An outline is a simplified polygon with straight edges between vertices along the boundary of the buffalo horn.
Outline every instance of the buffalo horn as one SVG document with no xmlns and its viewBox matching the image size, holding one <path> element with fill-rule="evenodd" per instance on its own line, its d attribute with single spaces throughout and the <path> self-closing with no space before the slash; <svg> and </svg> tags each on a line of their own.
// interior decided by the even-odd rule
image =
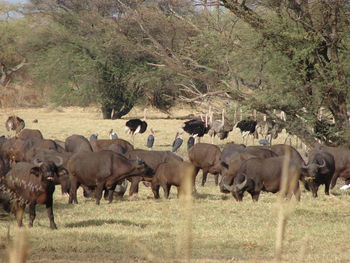
<svg viewBox="0 0 350 263">
<path fill-rule="evenodd" d="M 323 160 L 322 159 L 323 163 L 317 166 L 320 168 L 322 168 L 326 166 L 326 163 L 324 159 Z"/>
<path fill-rule="evenodd" d="M 233 190 L 233 186 L 231 185 L 232 186 L 225 184 L 227 183 L 223 183 L 223 187 L 227 190 L 231 192 Z"/>
<path fill-rule="evenodd" d="M 308 169 L 309 165 L 305 165 L 304 162 L 302 162 L 301 167 L 305 169 Z"/>
<path fill-rule="evenodd" d="M 60 156 L 54 156 L 59 160 L 55 162 L 54 162 L 57 167 L 61 166 L 63 163 L 63 158 Z"/>
<path fill-rule="evenodd" d="M 245 180 L 241 183 L 236 186 L 238 190 L 241 190 L 246 186 L 247 182 L 247 178 L 245 175 Z"/>
<path fill-rule="evenodd" d="M 44 163 L 38 159 L 34 159 L 33 163 L 35 164 L 33 165 L 40 167 L 38 166 L 42 166 L 40 165 Z"/>
</svg>

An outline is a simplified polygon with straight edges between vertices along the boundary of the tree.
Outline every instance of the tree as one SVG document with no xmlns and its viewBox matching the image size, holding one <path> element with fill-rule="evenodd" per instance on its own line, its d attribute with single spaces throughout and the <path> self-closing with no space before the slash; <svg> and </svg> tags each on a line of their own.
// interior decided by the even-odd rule
<svg viewBox="0 0 350 263">
<path fill-rule="evenodd" d="M 18 6 L 8 5 L 4 3 L 0 3 L 0 36 L 1 34 L 0 43 L 0 90 L 3 92 L 4 87 L 8 85 L 13 78 L 14 74 L 22 69 L 26 65 L 26 61 L 24 52 L 20 44 L 20 38 L 19 36 L 25 32 L 26 25 L 23 23 L 23 19 L 13 19 L 17 14 L 14 12 Z"/>
<path fill-rule="evenodd" d="M 122 26 L 125 30 L 134 31 L 132 25 L 123 23 L 123 12 L 115 1 L 82 1 L 72 0 L 70 1 L 32 1 L 37 19 L 38 28 L 30 44 L 35 51 L 30 58 L 36 63 L 32 73 L 39 80 L 45 83 L 50 83 L 53 97 L 56 102 L 63 105 L 72 104 L 86 105 L 93 102 L 100 103 L 104 118 L 119 118 L 128 113 L 136 103 L 145 102 L 144 95 L 156 95 L 159 90 L 149 88 L 149 82 L 155 77 L 147 78 L 147 72 L 155 73 L 155 69 L 147 64 L 155 60 L 128 40 L 124 35 L 120 33 L 118 28 Z M 166 110 L 172 101 L 164 99 L 160 101 L 150 101 L 155 105 Z"/>
<path fill-rule="evenodd" d="M 227 92 L 233 100 L 266 114 L 276 122 L 285 126 L 288 132 L 297 135 L 310 145 L 314 144 L 318 136 L 323 142 L 336 144 L 343 143 L 348 127 L 347 105 L 348 91 L 349 46 L 349 1 L 304 0 L 296 1 L 278 1 L 270 0 L 262 1 L 228 0 L 220 2 L 225 9 L 219 8 L 214 9 L 207 6 L 218 2 L 203 1 L 203 8 L 192 9 L 192 12 L 179 12 L 179 5 L 189 3 L 185 1 L 160 1 L 168 4 L 158 9 L 146 3 L 140 9 L 134 10 L 125 5 L 125 12 L 129 12 L 143 34 L 138 39 L 133 36 L 133 40 L 169 68 L 178 73 L 187 76 L 192 83 L 201 83 L 200 87 L 205 87 L 208 92 Z M 171 26 L 181 24 L 169 22 L 175 20 L 182 21 L 181 37 L 177 37 L 172 41 L 165 41 L 159 37 L 160 33 L 155 34 L 155 28 L 165 33 L 167 28 L 158 28 L 154 22 L 146 17 L 157 17 L 156 23 Z M 318 117 L 321 109 L 326 109 L 329 119 L 334 120 L 334 127 Z M 285 122 L 275 114 L 275 110 L 285 111 L 287 122 Z M 318 127 L 329 127 L 322 130 Z"/>
</svg>

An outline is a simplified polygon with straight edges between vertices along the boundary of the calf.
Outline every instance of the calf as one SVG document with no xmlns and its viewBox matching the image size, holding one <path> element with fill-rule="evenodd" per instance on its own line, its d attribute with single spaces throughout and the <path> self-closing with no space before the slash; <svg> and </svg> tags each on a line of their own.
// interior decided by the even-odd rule
<svg viewBox="0 0 350 263">
<path fill-rule="evenodd" d="M 201 168 L 203 172 L 202 184 L 200 185 L 204 186 L 207 178 L 207 174 L 210 173 L 215 175 L 215 184 L 218 185 L 218 177 L 221 172 L 222 166 L 221 168 L 221 163 L 220 159 L 221 155 L 221 152 L 218 146 L 212 144 L 202 143 L 198 143 L 189 149 L 188 153 L 190 162 L 196 167 L 197 173 Z"/>
<path fill-rule="evenodd" d="M 32 227 L 36 214 L 35 208 L 37 204 L 45 204 L 50 222 L 50 228 L 55 229 L 57 228 L 54 221 L 53 208 L 53 195 L 55 188 L 54 179 L 58 176 L 56 165 L 52 162 L 44 162 L 33 164 L 24 162 L 20 162 L 15 164 L 11 170 L 6 175 L 4 179 L 4 187 L 15 199 L 13 206 L 15 213 L 18 226 L 22 226 L 23 216 L 26 204 L 29 204 L 29 211 L 30 217 L 29 226 Z"/>
<path fill-rule="evenodd" d="M 191 163 L 185 162 L 169 162 L 167 163 L 160 164 L 156 172 L 156 173 L 152 179 L 151 187 L 155 198 L 158 199 L 159 197 L 159 190 L 160 186 L 162 187 L 164 192 L 165 198 L 169 198 L 170 189 L 172 185 L 176 186 L 178 189 L 178 198 L 181 194 L 186 192 L 186 183 L 190 184 L 191 189 L 193 189 L 195 182 L 196 172 L 196 168 Z"/>
<path fill-rule="evenodd" d="M 136 149 L 137 150 L 130 151 L 125 155 L 130 159 L 134 159 L 139 158 L 145 161 L 148 166 L 154 171 L 154 174 L 156 172 L 160 164 L 168 162 L 181 162 L 184 160 L 183 159 L 174 153 L 173 153 L 169 151 L 150 151 L 146 150 Z M 131 197 L 134 193 L 138 193 L 139 183 L 142 181 L 151 181 L 152 177 L 135 176 L 128 179 L 131 181 L 131 185 L 129 190 L 129 194 Z"/>
</svg>

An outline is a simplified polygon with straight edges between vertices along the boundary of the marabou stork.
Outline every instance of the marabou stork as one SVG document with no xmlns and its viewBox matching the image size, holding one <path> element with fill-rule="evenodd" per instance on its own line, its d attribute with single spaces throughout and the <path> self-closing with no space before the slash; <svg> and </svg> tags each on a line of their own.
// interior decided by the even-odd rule
<svg viewBox="0 0 350 263">
<path fill-rule="evenodd" d="M 182 140 L 181 136 L 179 132 L 177 132 L 174 140 L 172 146 L 172 152 L 175 152 L 179 149 L 183 142 L 183 138 Z"/>
<path fill-rule="evenodd" d="M 187 142 L 187 150 L 189 150 L 195 143 L 195 137 L 197 137 L 197 134 L 194 135 L 189 137 L 189 138 Z"/>
<path fill-rule="evenodd" d="M 89 140 L 91 141 L 99 139 L 98 138 L 98 134 L 91 134 Z"/>
<path fill-rule="evenodd" d="M 8 132 L 9 131 L 15 131 L 17 135 L 25 126 L 25 121 L 17 116 L 13 115 L 13 116 L 8 117 L 7 121 L 5 122 L 5 126 Z"/>
<path fill-rule="evenodd" d="M 109 138 L 112 139 L 118 139 L 118 137 L 116 133 L 112 131 L 114 130 L 112 128 L 109 132 Z"/>
<path fill-rule="evenodd" d="M 154 132 L 152 128 L 150 130 L 150 134 L 147 138 L 147 147 L 151 149 L 153 148 L 155 138 L 154 136 Z"/>
</svg>

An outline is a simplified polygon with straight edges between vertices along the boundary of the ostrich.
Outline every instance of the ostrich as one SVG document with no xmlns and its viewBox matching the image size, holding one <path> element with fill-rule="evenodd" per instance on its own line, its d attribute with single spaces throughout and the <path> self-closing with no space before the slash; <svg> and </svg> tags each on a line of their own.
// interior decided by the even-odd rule
<svg viewBox="0 0 350 263">
<path fill-rule="evenodd" d="M 237 123 L 236 126 L 236 127 L 240 129 L 243 139 L 243 144 L 247 144 L 248 138 L 249 135 L 253 135 L 253 140 L 258 137 L 256 131 L 257 121 L 256 121 L 249 119 L 245 119 L 247 120 L 242 120 Z"/>
<path fill-rule="evenodd" d="M 13 115 L 13 116 L 8 117 L 7 122 L 6 120 L 5 126 L 7 130 L 7 131 L 11 131 L 11 130 L 16 132 L 17 135 L 25 126 L 25 123 L 23 119 L 22 119 L 17 116 Z"/>
<path fill-rule="evenodd" d="M 208 123 L 207 115 L 206 113 L 205 120 L 206 121 L 195 119 L 194 119 L 184 122 L 182 129 L 186 132 L 191 135 L 197 135 L 193 138 L 197 137 L 199 138 L 204 136 L 204 134 L 207 134 L 209 130 Z"/>
<path fill-rule="evenodd" d="M 180 132 L 177 132 L 174 140 L 172 146 L 172 152 L 175 152 L 179 149 L 183 142 L 183 140 L 180 134 Z"/>
<path fill-rule="evenodd" d="M 210 129 L 208 133 L 209 134 L 211 138 L 211 142 L 213 143 L 214 137 L 217 135 L 220 139 L 221 140 L 226 139 L 228 136 L 229 132 L 233 130 L 233 126 L 227 123 L 225 123 L 225 111 L 223 108 L 222 113 L 222 119 L 220 120 L 212 120 L 213 117 L 212 116 L 211 110 L 209 108 L 210 114 L 210 119 L 209 123 Z"/>
<path fill-rule="evenodd" d="M 118 139 L 118 137 L 116 133 L 112 131 L 114 130 L 112 128 L 109 132 L 109 138 L 112 139 Z"/>
<path fill-rule="evenodd" d="M 139 119 L 131 119 L 126 122 L 126 128 L 125 128 L 127 133 L 132 135 L 132 139 L 134 143 L 134 138 L 135 134 L 140 133 L 140 134 L 144 133 L 147 129 L 146 115 L 147 109 L 144 109 L 144 121 L 143 121 Z"/>
<path fill-rule="evenodd" d="M 154 132 L 152 128 L 150 130 L 150 134 L 147 139 L 147 147 L 151 149 L 153 148 L 155 138 L 154 136 Z"/>
</svg>

